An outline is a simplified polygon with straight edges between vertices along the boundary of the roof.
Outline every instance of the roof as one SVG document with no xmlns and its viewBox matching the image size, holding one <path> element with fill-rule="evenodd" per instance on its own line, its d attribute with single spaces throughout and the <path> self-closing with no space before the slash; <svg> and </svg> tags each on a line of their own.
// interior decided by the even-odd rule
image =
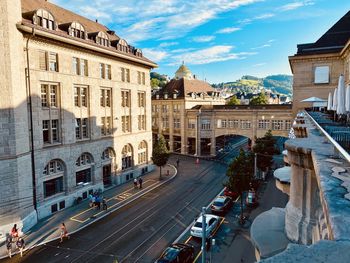
<svg viewBox="0 0 350 263">
<path fill-rule="evenodd" d="M 206 214 L 205 217 L 207 225 L 209 221 L 209 220 L 213 218 L 219 219 L 219 216 L 214 215 L 210 214 Z M 197 218 L 196 222 L 198 222 L 202 223 L 202 214 Z"/>
<path fill-rule="evenodd" d="M 176 93 L 178 94 L 176 98 L 184 98 L 187 94 L 192 93 L 200 94 L 201 93 L 207 93 L 207 94 L 215 91 L 216 90 L 212 87 L 206 82 L 196 79 L 188 79 L 182 78 L 180 79 L 173 79 L 169 82 L 168 82 L 164 88 L 160 90 L 158 94 L 162 95 L 162 94 L 166 93 L 170 95 Z"/>
<path fill-rule="evenodd" d="M 156 66 L 156 64 L 150 60 L 145 57 L 141 56 L 137 56 L 131 52 L 124 52 L 117 50 L 115 46 L 106 47 L 96 44 L 93 40 L 89 39 L 82 39 L 70 36 L 67 31 L 68 28 L 72 22 L 77 22 L 81 24 L 84 28 L 86 33 L 90 36 L 98 34 L 98 32 L 102 32 L 106 34 L 113 45 L 117 44 L 117 42 L 122 39 L 111 30 L 105 26 L 99 23 L 65 9 L 50 2 L 45 0 L 21 0 L 22 8 L 22 15 L 23 19 L 22 23 L 26 26 L 34 27 L 37 29 L 52 33 L 53 35 L 57 35 L 76 40 L 78 42 L 82 42 L 105 49 L 131 57 L 136 58 L 139 60 L 149 62 Z M 49 11 L 53 16 L 58 26 L 56 30 L 49 30 L 33 24 L 31 17 L 37 9 L 43 9 Z M 135 50 L 136 48 L 130 46 L 130 50 Z"/>
<path fill-rule="evenodd" d="M 323 35 L 317 41 L 313 43 L 303 44 L 298 45 L 298 50 L 296 55 L 309 55 L 327 53 L 333 53 L 341 51 L 346 44 L 350 38 L 350 10 Z"/>
</svg>

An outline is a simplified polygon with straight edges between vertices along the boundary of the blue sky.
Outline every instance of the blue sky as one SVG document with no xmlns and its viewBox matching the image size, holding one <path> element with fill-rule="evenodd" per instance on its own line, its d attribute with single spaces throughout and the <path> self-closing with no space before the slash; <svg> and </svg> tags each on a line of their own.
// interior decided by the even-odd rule
<svg viewBox="0 0 350 263">
<path fill-rule="evenodd" d="M 59 5 L 92 19 L 96 19 L 113 30 L 130 44 L 140 48 L 148 58 L 158 63 L 159 67 L 155 71 L 173 77 L 175 71 L 183 61 L 199 79 L 205 79 L 211 83 L 225 82 L 235 80 L 246 74 L 262 77 L 273 74 L 291 74 L 287 56 L 295 54 L 297 44 L 314 42 L 324 33 L 350 9 L 350 1 L 346 0 L 194 0 L 89 0 L 53 0 Z"/>
</svg>

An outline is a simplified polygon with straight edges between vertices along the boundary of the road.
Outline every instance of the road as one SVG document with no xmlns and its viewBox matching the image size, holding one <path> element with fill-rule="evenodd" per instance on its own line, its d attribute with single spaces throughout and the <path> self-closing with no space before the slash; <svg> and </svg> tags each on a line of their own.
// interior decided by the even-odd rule
<svg viewBox="0 0 350 263">
<path fill-rule="evenodd" d="M 145 262 L 153 262 L 168 244 L 172 242 L 194 219 L 200 212 L 200 208 L 208 204 L 222 189 L 222 184 L 225 179 L 226 168 L 224 164 L 202 160 L 197 166 L 194 159 L 186 157 L 180 157 L 180 166 L 178 176 L 170 182 L 154 190 L 105 218 L 84 229 L 83 231 L 73 235 L 61 244 L 54 242 L 41 246 L 30 251 L 21 259 L 17 256 L 11 260 L 7 259 L 4 262 L 66 262 Z M 225 159 L 230 159 L 238 152 L 233 150 Z M 176 157 L 169 161 L 175 163 Z"/>
</svg>

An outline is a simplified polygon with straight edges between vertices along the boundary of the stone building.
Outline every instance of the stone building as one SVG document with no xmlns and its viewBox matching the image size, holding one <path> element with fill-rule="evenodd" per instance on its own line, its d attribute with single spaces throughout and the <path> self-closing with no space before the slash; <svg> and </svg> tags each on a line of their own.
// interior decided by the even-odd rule
<svg viewBox="0 0 350 263">
<path fill-rule="evenodd" d="M 103 25 L 71 12 L 44 0 L 1 0 L 0 5 L 0 50 L 3 55 L 0 76 L 2 80 L 0 91 L 0 195 L 2 200 L 0 210 L 0 231 L 4 234 L 14 222 L 28 229 L 39 219 L 72 205 L 78 197 L 86 198 L 91 192 L 125 182 L 150 170 L 150 155 L 152 151 L 150 70 L 158 65 L 143 56 L 142 51 L 130 45 L 113 31 Z"/>
<path fill-rule="evenodd" d="M 315 43 L 301 44 L 297 46 L 297 53 L 289 58 L 290 65 L 293 75 L 293 111 L 294 117 L 299 110 L 311 105 L 300 101 L 304 99 L 314 96 L 327 100 L 329 92 L 334 90 L 337 86 L 340 73 L 344 75 L 346 84 L 350 84 L 350 33 L 348 29 L 350 26 L 350 10 L 334 25 L 322 36 Z"/>
<path fill-rule="evenodd" d="M 163 134 L 169 145 L 170 151 L 186 154 L 195 152 L 195 138 L 187 136 L 188 126 L 196 126 L 195 120 L 187 120 L 187 111 L 197 105 L 224 105 L 225 101 L 216 90 L 207 83 L 207 82 L 199 80 L 193 75 L 186 65 L 182 64 L 176 72 L 174 78 L 161 90 L 152 95 L 152 129 L 154 137 L 156 139 L 158 134 Z"/>
</svg>

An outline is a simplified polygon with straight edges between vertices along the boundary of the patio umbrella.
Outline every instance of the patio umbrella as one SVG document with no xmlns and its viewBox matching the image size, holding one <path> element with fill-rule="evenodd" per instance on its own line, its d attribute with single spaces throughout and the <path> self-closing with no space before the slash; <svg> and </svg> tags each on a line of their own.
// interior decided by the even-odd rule
<svg viewBox="0 0 350 263">
<path fill-rule="evenodd" d="M 332 103 L 333 97 L 332 99 L 332 94 L 330 91 L 329 93 L 327 105 L 327 109 L 328 111 L 332 110 Z"/>
<path fill-rule="evenodd" d="M 311 103 L 318 102 L 326 102 L 326 100 L 316 97 L 312 97 L 305 99 L 300 102 L 313 102 Z"/>
<path fill-rule="evenodd" d="M 350 88 L 349 84 L 346 88 L 345 103 L 345 108 L 348 113 L 350 110 Z"/>
<path fill-rule="evenodd" d="M 341 74 L 339 78 L 338 85 L 338 87 L 337 102 L 338 100 L 336 112 L 338 115 L 346 113 L 345 112 L 345 89 L 344 76 Z"/>
<path fill-rule="evenodd" d="M 333 96 L 333 100 L 332 109 L 334 111 L 336 111 L 337 107 L 337 88 L 335 88 Z"/>
</svg>

